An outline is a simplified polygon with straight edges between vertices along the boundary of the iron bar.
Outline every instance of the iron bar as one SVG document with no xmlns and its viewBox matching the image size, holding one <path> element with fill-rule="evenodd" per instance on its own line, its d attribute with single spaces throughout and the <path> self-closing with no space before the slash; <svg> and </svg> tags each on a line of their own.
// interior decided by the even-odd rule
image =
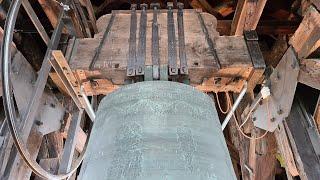
<svg viewBox="0 0 320 180">
<path fill-rule="evenodd" d="M 175 33 L 175 29 L 173 11 L 173 4 L 172 2 L 168 2 L 167 5 L 168 9 L 167 14 L 167 22 L 168 40 L 168 59 L 169 71 L 169 75 L 176 75 L 178 74 L 177 65 L 177 58 Z"/>
<path fill-rule="evenodd" d="M 115 18 L 115 14 L 113 13 L 112 13 L 111 17 L 105 31 L 98 47 L 96 48 L 94 56 L 89 66 L 89 70 L 92 70 L 93 69 L 95 64 L 99 58 L 100 54 L 101 51 L 109 34 Z"/>
<path fill-rule="evenodd" d="M 136 12 L 137 6 L 136 4 L 132 4 L 131 7 L 131 13 L 130 30 L 129 48 L 129 56 L 127 64 L 127 76 L 135 76 L 135 67 L 134 67 L 136 60 L 136 39 L 137 21 L 137 17 Z"/>
<path fill-rule="evenodd" d="M 147 19 L 147 11 L 146 13 L 147 8 L 147 4 L 141 4 L 141 10 L 140 21 L 139 36 L 138 49 L 137 56 L 137 60 L 135 66 L 136 71 L 136 75 L 144 75 L 144 70 L 146 55 L 146 37 Z"/>
<path fill-rule="evenodd" d="M 153 7 L 153 13 L 152 32 L 152 48 L 151 52 L 152 56 L 152 65 L 153 79 L 157 80 L 160 78 L 160 74 L 159 70 L 160 66 L 160 62 L 159 43 L 159 26 L 157 20 L 157 18 L 159 11 L 160 4 L 158 3 L 152 3 L 151 6 L 152 9 Z"/>
<path fill-rule="evenodd" d="M 47 45 L 49 44 L 50 38 L 46 32 L 40 21 L 32 7 L 28 0 L 22 0 L 22 5 L 30 18 L 38 32 L 45 43 Z"/>
<path fill-rule="evenodd" d="M 185 40 L 184 29 L 183 14 L 183 10 L 184 6 L 183 3 L 178 3 L 178 11 L 177 15 L 178 27 L 178 31 L 179 45 L 179 49 L 180 67 L 180 74 L 188 74 L 187 60 L 185 48 Z"/>
<path fill-rule="evenodd" d="M 245 82 L 245 83 L 242 90 L 241 91 L 238 97 L 233 105 L 231 109 L 227 115 L 225 119 L 222 124 L 222 131 L 224 130 L 231 118 L 237 108 L 244 96 L 247 90 L 247 82 Z"/>
<path fill-rule="evenodd" d="M 213 62 L 212 60 L 213 65 L 217 68 L 215 69 L 220 69 L 221 67 L 217 53 L 215 49 L 215 46 L 213 40 L 210 38 L 209 33 L 202 16 L 200 12 L 198 12 L 198 18 L 200 22 L 202 30 L 205 36 L 206 40 L 207 43 L 209 47 L 209 51 L 212 56 L 213 56 Z"/>
</svg>

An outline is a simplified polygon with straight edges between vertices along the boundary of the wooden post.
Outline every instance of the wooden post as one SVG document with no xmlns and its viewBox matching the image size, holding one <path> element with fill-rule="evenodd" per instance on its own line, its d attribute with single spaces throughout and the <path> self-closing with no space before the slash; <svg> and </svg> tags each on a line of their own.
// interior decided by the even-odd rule
<svg viewBox="0 0 320 180">
<path fill-rule="evenodd" d="M 58 22 L 58 18 L 60 11 L 59 5 L 55 2 L 51 0 L 38 0 L 38 1 L 48 18 L 50 22 L 53 27 L 57 27 L 56 26 Z"/>
<path fill-rule="evenodd" d="M 294 34 L 291 38 L 289 42 L 289 44 L 293 46 L 293 47 L 297 53 L 299 59 L 307 58 L 309 55 L 320 47 L 320 14 L 318 10 L 313 6 L 310 6 L 305 14 L 303 19 L 300 25 Z"/>
<path fill-rule="evenodd" d="M 241 36 L 242 35 L 244 30 L 255 30 L 256 28 L 262 13 L 267 0 L 238 0 L 238 2 L 236 10 L 231 27 L 231 35 Z"/>
</svg>

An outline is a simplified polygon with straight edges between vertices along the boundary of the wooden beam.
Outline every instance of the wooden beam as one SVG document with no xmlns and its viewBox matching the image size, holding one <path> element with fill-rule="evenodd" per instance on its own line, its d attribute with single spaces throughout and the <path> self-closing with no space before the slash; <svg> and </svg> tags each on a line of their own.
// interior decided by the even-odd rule
<svg viewBox="0 0 320 180">
<path fill-rule="evenodd" d="M 60 6 L 57 2 L 50 0 L 38 0 L 39 3 L 49 20 L 53 28 L 55 28 L 56 27 L 58 23 L 58 19 L 61 11 L 61 7 Z M 84 35 L 82 31 L 81 30 L 81 22 L 80 17 L 76 16 L 76 12 L 72 9 L 66 13 L 70 18 L 75 30 L 76 36 L 79 37 L 84 37 Z M 63 28 L 63 33 L 67 34 L 68 32 L 67 28 Z"/>
<path fill-rule="evenodd" d="M 84 148 L 87 138 L 87 134 L 84 132 L 82 128 L 78 128 L 78 132 L 75 134 L 77 135 L 76 139 L 76 143 L 75 148 L 77 151 L 77 152 L 81 153 Z M 72 115 L 70 114 L 68 114 L 65 121 L 65 127 L 62 133 L 61 133 L 64 139 L 67 139 L 69 127 L 70 127 L 70 123 L 72 118 Z"/>
<path fill-rule="evenodd" d="M 66 140 L 65 145 L 61 159 L 61 162 L 59 168 L 59 173 L 68 173 L 71 168 L 73 158 L 75 150 L 77 134 L 79 132 L 78 130 L 80 127 L 80 122 L 83 116 L 83 109 L 80 109 L 79 112 L 75 112 L 75 114 L 77 115 L 73 116 L 71 123 L 70 121 L 70 126 L 68 130 L 68 136 Z"/>
<path fill-rule="evenodd" d="M 98 33 L 98 29 L 96 23 L 96 19 L 93 7 L 91 1 L 92 0 L 85 0 L 85 4 L 86 4 L 85 6 L 87 10 L 90 21 L 90 23 L 93 29 L 94 33 Z"/>
<path fill-rule="evenodd" d="M 256 28 L 256 30 L 258 34 L 271 35 L 286 35 L 293 34 L 299 26 L 300 22 L 295 20 L 260 20 Z M 217 26 L 217 30 L 220 34 L 221 35 L 230 35 L 231 29 L 232 20 L 218 20 Z"/>
<path fill-rule="evenodd" d="M 320 94 L 318 100 L 316 107 L 315 112 L 313 116 L 317 125 L 318 131 L 320 131 Z"/>
<path fill-rule="evenodd" d="M 300 62 L 300 70 L 299 74 L 298 79 L 299 82 L 309 86 L 316 89 L 320 90 L 320 59 L 302 59 Z"/>
<path fill-rule="evenodd" d="M 206 92 L 231 92 L 240 93 L 244 85 L 245 81 L 243 80 L 234 80 L 234 78 L 211 78 L 207 80 L 206 80 L 200 85 L 196 85 L 195 88 L 201 91 Z"/>
<path fill-rule="evenodd" d="M 39 165 L 43 168 L 48 172 L 52 173 L 53 174 L 57 174 L 58 168 L 57 168 L 59 164 L 59 158 L 45 158 L 47 159 L 42 159 L 40 160 Z M 46 180 L 40 177 L 37 176 L 33 179 L 36 180 Z"/>
<path fill-rule="evenodd" d="M 309 55 L 320 47 L 320 14 L 318 10 L 313 6 L 310 6 L 304 16 L 303 20 L 294 34 L 291 38 L 289 42 L 289 44 L 293 46 L 293 47 L 297 53 L 299 59 L 307 58 Z"/>
<path fill-rule="evenodd" d="M 55 28 L 58 22 L 59 12 L 60 14 L 60 8 L 58 4 L 54 1 L 50 0 L 38 0 L 38 1 L 48 18 L 52 26 Z"/>
<path fill-rule="evenodd" d="M 200 4 L 202 8 L 203 9 L 207 12 L 209 12 L 209 13 L 214 15 L 217 16 L 218 14 L 215 10 L 210 4 L 207 0 L 198 0 L 198 1 Z"/>
<path fill-rule="evenodd" d="M 256 28 L 262 13 L 267 0 L 238 0 L 238 2 L 236 10 L 231 27 L 231 35 L 241 36 L 242 35 L 244 30 L 255 30 Z"/>
</svg>

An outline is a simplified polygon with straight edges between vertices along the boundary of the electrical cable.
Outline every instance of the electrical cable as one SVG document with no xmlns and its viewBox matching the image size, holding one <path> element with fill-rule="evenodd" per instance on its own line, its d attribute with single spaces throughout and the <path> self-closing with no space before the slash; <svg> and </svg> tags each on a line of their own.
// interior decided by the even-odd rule
<svg viewBox="0 0 320 180">
<path fill-rule="evenodd" d="M 240 126 L 240 128 L 244 126 L 243 125 L 249 120 L 249 118 L 251 115 L 254 109 L 262 99 L 259 99 L 250 110 L 246 117 L 244 121 Z"/>
<path fill-rule="evenodd" d="M 249 139 L 252 140 L 258 140 L 264 138 L 268 133 L 268 131 L 264 131 L 266 132 L 262 135 L 258 137 L 254 137 L 246 135 L 243 131 L 239 125 L 239 124 L 236 117 L 234 113 L 232 114 L 238 130 L 244 137 Z M 266 107 L 267 111 L 267 120 L 271 119 L 270 118 L 270 114 L 269 109 L 268 100 L 267 98 L 267 103 Z M 228 92 L 227 95 L 228 97 L 229 95 L 228 103 L 231 107 L 232 105 L 231 99 Z"/>
<path fill-rule="evenodd" d="M 26 146 L 21 139 L 20 135 L 18 133 L 15 122 L 17 121 L 13 98 L 12 93 L 12 85 L 10 80 L 11 62 L 11 45 L 13 37 L 13 32 L 20 6 L 21 6 L 22 0 L 13 0 L 9 8 L 4 30 L 1 59 L 2 57 L 2 74 L 1 72 L 2 79 L 4 110 L 5 110 L 6 118 L 10 132 L 13 138 L 14 143 L 20 155 L 23 160 L 27 165 L 34 173 L 42 178 L 49 179 L 55 179 L 59 180 L 68 178 L 77 170 L 81 163 L 84 158 L 88 142 L 88 140 L 87 141 L 83 150 L 78 158 L 75 163 L 75 167 L 67 173 L 55 175 L 48 172 L 39 165 L 30 155 L 28 151 Z M 88 139 L 89 139 L 90 134 L 88 134 Z"/>
<path fill-rule="evenodd" d="M 230 106 L 228 102 L 227 104 L 227 108 L 224 112 L 220 104 L 219 96 L 218 93 L 216 93 L 214 92 L 215 95 L 217 100 L 217 103 L 221 113 L 226 114 L 229 112 L 230 108 Z M 229 96 L 227 96 L 227 91 L 226 93 L 226 97 L 228 100 Z"/>
</svg>

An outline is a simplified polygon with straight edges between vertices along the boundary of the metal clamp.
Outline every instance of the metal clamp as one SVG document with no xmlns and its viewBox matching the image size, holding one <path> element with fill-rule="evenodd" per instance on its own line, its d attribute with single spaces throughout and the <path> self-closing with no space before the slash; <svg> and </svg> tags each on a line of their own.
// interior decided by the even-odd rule
<svg viewBox="0 0 320 180">
<path fill-rule="evenodd" d="M 250 30 L 248 31 L 244 31 L 244 37 L 246 41 L 246 43 L 251 59 L 252 62 L 255 69 L 265 69 L 266 67 L 262 53 L 259 46 L 258 40 L 258 36 L 255 30 Z"/>
</svg>

